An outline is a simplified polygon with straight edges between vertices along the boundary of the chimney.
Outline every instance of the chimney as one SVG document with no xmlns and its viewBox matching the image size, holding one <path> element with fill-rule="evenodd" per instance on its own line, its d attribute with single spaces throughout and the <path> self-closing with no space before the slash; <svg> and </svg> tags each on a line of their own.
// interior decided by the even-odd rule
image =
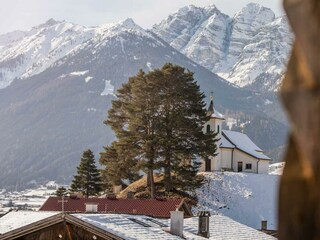
<svg viewBox="0 0 320 240">
<path fill-rule="evenodd" d="M 178 236 L 183 237 L 183 230 L 184 212 L 182 211 L 178 211 L 178 209 L 175 211 L 170 211 L 170 216 L 171 221 L 170 228 L 170 233 Z"/>
<path fill-rule="evenodd" d="M 117 200 L 117 198 L 115 194 L 113 193 L 108 193 L 106 196 L 107 199 L 113 200 Z"/>
<path fill-rule="evenodd" d="M 267 229 L 267 220 L 262 220 L 261 223 L 261 231 L 266 231 Z"/>
<path fill-rule="evenodd" d="M 98 204 L 94 203 L 85 203 L 85 211 L 88 212 L 98 212 Z"/>
<path fill-rule="evenodd" d="M 198 235 L 203 236 L 201 237 L 209 238 L 210 235 L 209 230 L 209 219 L 211 215 L 209 211 L 200 211 L 198 217 L 199 215 L 199 222 L 198 231 Z"/>
</svg>

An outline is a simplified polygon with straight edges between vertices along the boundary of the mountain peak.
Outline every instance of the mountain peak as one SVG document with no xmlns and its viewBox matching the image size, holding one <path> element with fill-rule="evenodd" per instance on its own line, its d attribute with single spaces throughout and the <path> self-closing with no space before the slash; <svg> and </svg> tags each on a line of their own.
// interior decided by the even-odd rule
<svg viewBox="0 0 320 240">
<path fill-rule="evenodd" d="M 268 22 L 270 22 L 274 20 L 275 19 L 275 15 L 273 11 L 269 8 L 263 6 L 257 3 L 249 3 L 244 7 L 243 6 L 242 10 L 238 12 L 235 16 L 235 18 L 241 17 L 248 20 L 248 21 L 252 21 L 256 18 L 263 19 Z"/>
<path fill-rule="evenodd" d="M 32 30 L 36 30 L 44 28 L 48 28 L 58 25 L 58 24 L 65 23 L 65 21 L 58 21 L 52 18 L 49 19 L 44 23 L 37 25 L 32 28 Z"/>
<path fill-rule="evenodd" d="M 209 11 L 214 11 L 212 10 L 217 11 L 218 10 L 219 11 L 215 4 L 211 3 L 213 4 L 211 4 L 204 8 Z"/>
<path fill-rule="evenodd" d="M 138 28 L 142 28 L 136 24 L 132 18 L 128 18 L 126 19 L 119 22 L 118 22 L 117 26 L 118 25 L 124 28 L 129 29 Z"/>
<path fill-rule="evenodd" d="M 58 23 L 59 23 L 59 22 L 52 18 L 48 19 L 45 23 L 45 25 L 54 25 Z"/>
<path fill-rule="evenodd" d="M 274 90 L 278 85 L 271 85 L 279 79 L 283 73 L 285 60 L 289 51 L 291 42 L 290 31 L 285 17 L 280 17 L 276 19 L 274 13 L 271 9 L 256 3 L 249 3 L 241 9 L 238 13 L 231 17 L 223 13 L 213 5 L 202 8 L 190 5 L 181 9 L 168 17 L 159 24 L 154 26 L 152 31 L 171 45 L 171 46 L 180 51 L 194 61 L 212 71 L 231 82 L 241 87 L 247 86 L 253 89 L 259 89 Z M 273 83 L 268 85 L 268 82 Z"/>
</svg>

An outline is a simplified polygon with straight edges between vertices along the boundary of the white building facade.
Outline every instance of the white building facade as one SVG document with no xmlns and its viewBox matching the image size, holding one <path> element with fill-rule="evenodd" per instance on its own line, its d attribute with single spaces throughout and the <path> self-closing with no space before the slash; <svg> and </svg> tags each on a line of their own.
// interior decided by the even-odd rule
<svg viewBox="0 0 320 240">
<path fill-rule="evenodd" d="M 226 130 L 222 130 L 222 122 L 225 120 L 223 115 L 214 109 L 213 101 L 211 100 L 208 112 L 211 118 L 205 125 L 203 129 L 204 133 L 209 131 L 218 132 L 217 138 L 220 140 L 217 143 L 217 156 L 210 156 L 206 159 L 202 159 L 200 171 L 220 171 L 224 170 L 238 172 L 248 172 L 262 174 L 268 174 L 269 164 L 271 159 L 263 153 L 263 151 L 245 134 L 238 132 Z"/>
</svg>

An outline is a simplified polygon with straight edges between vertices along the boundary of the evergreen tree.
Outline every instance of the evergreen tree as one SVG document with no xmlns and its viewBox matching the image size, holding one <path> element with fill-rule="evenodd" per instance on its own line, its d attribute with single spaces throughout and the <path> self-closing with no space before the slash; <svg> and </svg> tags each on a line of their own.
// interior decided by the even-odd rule
<svg viewBox="0 0 320 240">
<path fill-rule="evenodd" d="M 60 197 L 67 194 L 67 189 L 64 187 L 60 187 L 56 190 L 56 194 L 55 192 L 56 196 Z"/>
<path fill-rule="evenodd" d="M 109 111 L 107 123 L 114 130 L 119 142 L 123 146 L 122 148 L 130 151 L 135 156 L 131 158 L 133 160 L 142 167 L 147 169 L 148 185 L 150 189 L 151 197 L 154 198 L 155 188 L 154 190 L 153 170 L 155 169 L 156 153 L 156 120 L 157 105 L 156 103 L 157 89 L 151 85 L 149 80 L 141 69 L 136 76 L 129 78 L 129 82 L 123 85 L 118 91 L 117 95 L 118 99 L 112 102 L 112 107 Z"/>
<path fill-rule="evenodd" d="M 204 95 L 200 91 L 200 89 L 193 77 L 193 73 L 186 70 L 178 65 L 166 64 L 161 68 L 161 78 L 158 77 L 159 83 L 165 91 L 161 92 L 161 99 L 159 116 L 160 118 L 160 129 L 158 137 L 161 148 L 159 155 L 162 160 L 160 163 L 164 170 L 164 181 L 166 191 L 171 191 L 172 188 L 184 190 L 191 190 L 197 187 L 201 184 L 201 180 L 196 175 L 200 164 L 195 159 L 199 156 L 204 157 L 208 155 L 214 155 L 216 151 L 215 138 L 215 134 L 211 132 L 204 135 L 202 130 L 204 125 L 210 118 L 205 110 Z M 171 179 L 172 175 L 176 176 L 175 181 Z"/>
<path fill-rule="evenodd" d="M 105 151 L 100 154 L 100 163 L 106 167 L 102 171 L 102 179 L 105 185 L 105 187 L 111 191 L 113 186 L 117 185 L 121 185 L 123 184 L 122 180 L 125 179 L 129 180 L 131 182 L 135 181 L 139 179 L 137 163 L 133 158 L 132 151 L 126 149 L 122 146 L 116 140 L 109 146 L 104 147 Z"/>
<path fill-rule="evenodd" d="M 214 155 L 216 150 L 215 139 L 215 134 L 211 132 L 206 134 L 202 130 L 204 124 L 211 118 L 206 113 L 204 100 L 204 96 L 201 92 L 193 77 L 192 73 L 179 66 L 171 64 L 166 64 L 160 69 L 156 69 L 146 74 L 141 69 L 136 76 L 129 78 L 128 83 L 123 85 L 117 92 L 117 99 L 112 103 L 112 107 L 109 111 L 108 118 L 105 123 L 111 126 L 117 137 L 126 150 L 132 152 L 131 160 L 141 163 L 147 169 L 148 175 L 148 181 L 152 196 L 154 196 L 153 171 L 157 169 L 164 172 L 164 182 L 166 191 L 171 191 L 175 189 L 188 190 L 193 189 L 198 186 L 196 175 L 199 165 L 195 159 L 200 156 Z M 175 176 L 175 181 L 172 180 L 172 176 Z"/>
<path fill-rule="evenodd" d="M 84 151 L 79 165 L 77 168 L 77 174 L 75 175 L 71 185 L 70 190 L 72 192 L 81 192 L 87 197 L 99 194 L 100 191 L 102 191 L 102 186 L 100 173 L 95 164 L 95 160 L 92 152 L 89 148 L 88 150 Z"/>
</svg>

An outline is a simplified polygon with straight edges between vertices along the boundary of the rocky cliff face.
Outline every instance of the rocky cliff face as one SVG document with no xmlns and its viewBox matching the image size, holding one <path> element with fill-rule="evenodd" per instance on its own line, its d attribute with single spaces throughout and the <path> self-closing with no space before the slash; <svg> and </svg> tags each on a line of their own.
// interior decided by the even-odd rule
<svg viewBox="0 0 320 240">
<path fill-rule="evenodd" d="M 222 13 L 213 5 L 205 8 L 201 8 L 193 6 L 184 7 L 164 20 L 159 24 L 154 26 L 152 31 L 169 43 L 172 46 L 199 64 L 216 73 L 232 83 L 236 84 L 240 87 L 246 87 L 260 91 L 277 91 L 279 87 L 291 46 L 292 40 L 292 36 L 285 16 L 276 18 L 271 9 L 252 3 L 246 6 L 234 16 L 230 17 Z"/>
</svg>

